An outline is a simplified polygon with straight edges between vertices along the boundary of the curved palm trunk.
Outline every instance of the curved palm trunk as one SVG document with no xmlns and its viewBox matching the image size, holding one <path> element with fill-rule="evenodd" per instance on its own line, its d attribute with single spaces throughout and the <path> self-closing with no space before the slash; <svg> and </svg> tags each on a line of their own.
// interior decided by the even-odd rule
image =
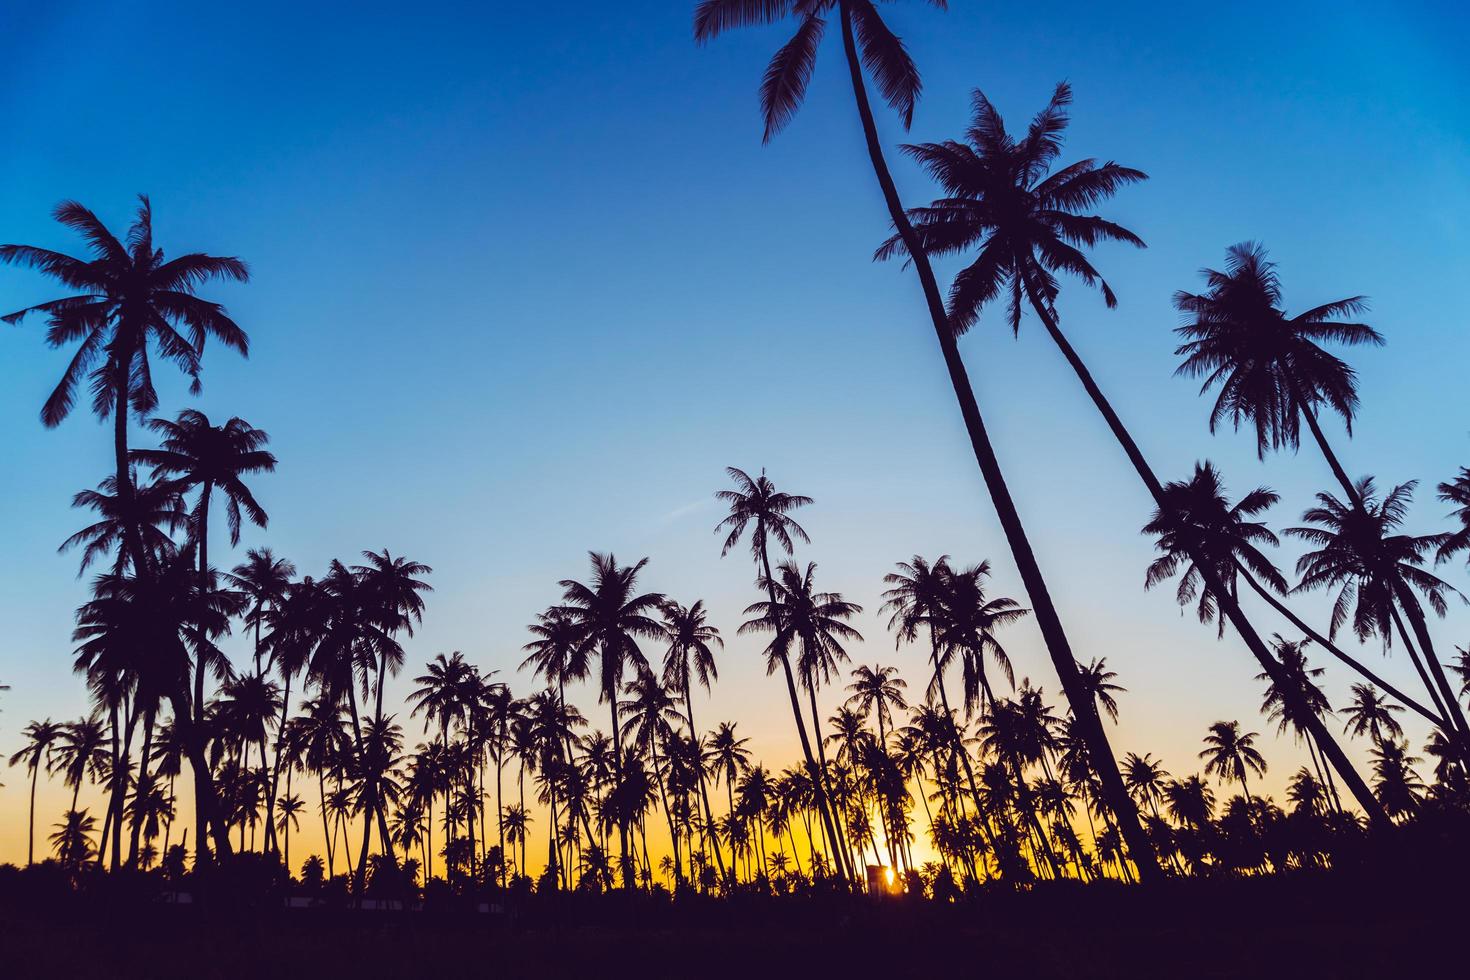
<svg viewBox="0 0 1470 980">
<path fill-rule="evenodd" d="M 848 8 L 844 2 L 841 12 L 843 45 L 870 159 L 893 224 L 912 258 L 977 461 L 1031 603 L 1050 656 L 1102 780 L 1106 801 L 1118 817 L 1120 829 L 1144 881 L 1158 880 L 1162 875 L 1150 842 L 1142 830 L 1136 811 L 1124 788 L 1111 747 L 1091 699 L 1083 687 L 1075 659 L 998 462 L 948 320 L 933 270 L 905 213 L 883 155 L 866 90 Z"/>
<path fill-rule="evenodd" d="M 630 849 L 630 829 L 627 820 L 619 813 L 618 818 L 620 853 L 619 857 L 623 888 L 637 887 L 631 872 L 637 856 Z M 605 692 L 610 705 L 614 759 L 615 796 L 621 801 L 622 771 L 622 756 L 617 703 L 616 683 L 613 690 Z M 608 655 L 605 649 L 602 656 Z"/>
<path fill-rule="evenodd" d="M 849 877 L 842 852 L 843 848 L 837 832 L 834 812 L 826 784 L 824 768 L 819 768 L 806 729 L 794 674 L 791 667 L 787 650 L 783 647 L 778 650 L 801 748 L 815 792 L 819 811 L 831 848 L 838 878 L 845 882 Z M 765 578 L 772 616 L 775 617 L 778 604 L 763 532 L 759 542 L 760 559 Z"/>
<path fill-rule="evenodd" d="M 1449 708 L 1450 719 L 1460 730 L 1462 737 L 1470 733 L 1470 726 L 1458 700 L 1457 694 L 1450 685 L 1436 654 L 1422 608 L 1416 598 L 1403 581 L 1399 580 L 1394 584 L 1400 604 L 1406 614 L 1418 642 L 1423 658 L 1427 663 L 1442 698 Z"/>
<path fill-rule="evenodd" d="M 1325 752 L 1372 823 L 1378 827 L 1386 827 L 1389 822 L 1385 811 L 1333 737 L 1306 704 L 1242 611 L 1234 596 L 1223 584 L 1204 551 L 1185 527 L 1184 540 L 1185 549 L 1234 627 L 1263 668 L 1310 726 L 1320 749 Z M 1028 284 L 1026 289 L 1033 308 L 1105 420 L 1160 510 L 1166 514 L 1169 510 L 1162 486 L 1135 442 L 1094 380 L 1086 366 L 1059 328 L 1055 318 Z"/>
</svg>

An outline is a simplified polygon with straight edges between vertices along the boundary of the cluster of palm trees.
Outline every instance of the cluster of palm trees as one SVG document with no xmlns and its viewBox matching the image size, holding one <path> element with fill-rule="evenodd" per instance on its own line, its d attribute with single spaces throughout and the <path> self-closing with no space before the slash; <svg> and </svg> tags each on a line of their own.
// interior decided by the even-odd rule
<svg viewBox="0 0 1470 980">
<path fill-rule="evenodd" d="M 209 339 L 246 354 L 247 335 L 200 287 L 249 276 L 239 259 L 191 253 L 168 260 L 154 241 L 148 199 L 121 238 L 75 201 L 54 213 L 89 246 L 85 259 L 22 244 L 0 246 L 0 261 L 41 271 L 69 292 L 3 319 L 46 318 L 48 343 L 75 353 L 40 415 L 57 426 L 87 385 L 95 414 L 114 423 L 113 471 L 73 501 L 96 518 L 61 545 L 99 570 L 77 615 L 75 660 L 95 707 L 87 719 L 31 723 L 11 764 L 27 766 L 33 805 L 40 774 L 60 775 L 73 796 L 50 841 L 66 868 L 199 868 L 253 850 L 290 869 L 290 836 L 309 809 L 296 778 L 314 780 L 325 849 L 304 864 L 305 880 L 345 877 L 355 892 L 441 877 L 452 888 L 507 887 L 540 867 L 540 888 L 641 887 L 665 877 L 675 889 L 787 888 L 818 880 L 861 888 L 872 865 L 936 894 L 979 882 L 1256 871 L 1330 865 L 1344 845 L 1467 813 L 1469 651 L 1450 649 L 1430 626 L 1461 593 L 1431 569 L 1470 551 L 1470 467 L 1438 486 L 1457 526 L 1442 535 L 1404 532 L 1414 482 L 1381 493 L 1372 477 L 1351 479 L 1322 426 L 1334 414 L 1349 432 L 1359 407 L 1355 371 L 1326 347 L 1382 343 L 1357 296 L 1287 314 L 1278 275 L 1260 245 L 1235 245 L 1200 293 L 1178 292 L 1180 371 L 1216 394 L 1208 425 L 1252 428 L 1260 451 L 1298 448 L 1303 422 L 1342 492 L 1323 492 L 1287 535 L 1305 544 L 1293 585 L 1266 552 L 1280 541 L 1261 518 L 1280 499 L 1262 487 L 1233 502 L 1210 462 L 1179 482 L 1161 480 L 1065 333 L 1057 307 L 1063 273 L 1117 300 L 1085 250 L 1104 240 L 1144 246 L 1140 237 L 1091 209 L 1145 174 L 1112 162 L 1059 163 L 1072 95 L 1065 83 L 1020 135 L 979 91 L 964 138 L 903 147 L 943 191 L 928 207 L 905 208 L 888 168 L 867 89 L 870 79 L 907 128 L 921 90 L 917 68 L 870 0 L 703 0 L 694 17 L 700 42 L 736 27 L 795 19 L 797 32 L 774 56 L 760 89 L 768 139 L 798 110 L 830 20 L 838 26 L 856 107 L 893 231 L 875 254 L 914 268 L 982 475 L 1025 589 L 1025 602 L 988 594 L 989 567 L 914 556 L 887 576 L 884 608 L 898 643 L 920 644 L 929 661 L 919 698 L 889 666 L 846 668 L 860 606 L 816 586 L 816 564 L 794 556 L 810 539 L 793 515 L 812 500 L 779 490 L 767 475 L 730 468 L 721 554 L 748 546 L 756 592 L 738 632 L 762 637 L 768 674 L 780 676 L 801 757 L 779 773 L 753 762 L 732 721 L 704 731 L 696 722 L 696 694 L 716 681 L 721 636 L 704 607 L 640 589 L 648 565 L 593 552 L 589 577 L 561 581 L 561 599 L 535 618 L 523 665 L 543 686 L 524 699 L 456 652 L 428 664 L 400 721 L 383 694 L 424 614 L 430 567 L 383 550 L 309 577 L 262 547 L 226 573 L 210 562 L 210 513 L 222 502 L 232 548 L 245 522 L 268 524 L 248 483 L 275 467 L 267 433 L 236 417 L 219 424 L 194 409 L 159 417 L 153 362 L 168 359 L 198 386 Z M 1287 811 L 1249 788 L 1267 763 L 1237 721 L 1210 727 L 1201 774 L 1174 780 L 1151 755 L 1116 757 L 1104 718 L 1117 719 L 1116 679 L 1103 660 L 1077 657 L 989 438 L 958 342 L 996 301 L 1012 331 L 1034 315 L 1098 410 L 1157 507 L 1144 529 L 1159 546 L 1145 587 L 1177 579 L 1176 598 L 1256 661 L 1268 719 L 1306 745 L 1311 763 L 1291 779 Z M 1307 650 L 1321 650 L 1356 674 L 1346 732 L 1372 740 L 1371 774 L 1353 766 Z M 1001 635 L 1025 616 L 1036 622 L 1061 687 L 1057 706 L 1026 678 L 1017 684 Z M 1424 691 L 1411 695 L 1391 685 L 1336 641 L 1349 624 L 1358 639 L 1404 649 Z M 1432 784 L 1421 775 L 1396 716 L 1409 710 L 1431 725 Z M 1293 595 L 1320 590 L 1337 594 L 1329 621 L 1316 627 L 1291 606 Z M 175 784 L 188 764 L 194 818 L 177 829 Z M 591 683 L 605 735 L 566 696 Z M 249 662 L 233 663 L 218 644 L 238 627 L 249 637 Z M 966 259 L 943 297 L 931 256 Z M 85 783 L 102 789 L 101 815 L 78 808 Z M 1217 815 L 1211 777 L 1241 790 Z M 848 697 L 825 718 L 818 699 L 844 683 Z M 132 446 L 129 420 L 142 419 L 156 447 Z M 421 718 L 426 742 L 408 750 L 403 724 Z"/>
</svg>

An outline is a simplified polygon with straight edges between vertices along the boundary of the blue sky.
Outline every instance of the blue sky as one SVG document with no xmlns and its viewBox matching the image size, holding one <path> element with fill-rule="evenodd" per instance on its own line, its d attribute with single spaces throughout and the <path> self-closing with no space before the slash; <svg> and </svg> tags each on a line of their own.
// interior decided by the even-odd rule
<svg viewBox="0 0 1470 980">
<path fill-rule="evenodd" d="M 886 227 L 832 36 L 805 106 L 789 130 L 763 148 L 754 91 L 782 27 L 692 44 L 687 3 L 626 4 L 241 5 L 61 3 L 14 12 L 3 45 L 12 83 L 0 90 L 8 150 L 0 159 L 0 239 L 74 250 L 78 243 L 47 216 L 56 201 L 76 197 L 123 227 L 137 192 L 151 193 L 162 247 L 239 254 L 252 264 L 252 284 L 212 289 L 253 337 L 251 359 L 209 350 L 203 396 L 191 401 L 174 378 L 163 387 L 164 406 L 241 416 L 270 431 L 281 469 L 256 484 L 272 526 L 245 534 L 317 573 L 329 559 L 387 546 L 433 564 L 436 590 L 409 664 L 458 648 L 487 667 L 512 668 L 530 616 L 557 597 L 556 580 L 585 573 L 588 548 L 652 559 L 646 584 L 687 601 L 704 596 L 729 635 L 752 594 L 745 558 L 719 559 L 712 497 L 728 464 L 760 469 L 818 501 L 805 518 L 822 582 L 866 606 L 857 658 L 898 662 L 920 687 L 921 655 L 895 651 L 876 612 L 882 573 L 913 552 L 994 559 L 998 592 L 1020 594 L 910 276 L 869 260 Z M 1272 523 L 1287 526 L 1331 476 L 1311 452 L 1258 462 L 1246 437 L 1205 432 L 1207 404 L 1173 377 L 1171 296 L 1238 240 L 1262 239 L 1280 264 L 1290 308 L 1365 292 L 1388 347 L 1352 353 L 1365 399 L 1353 442 L 1333 427 L 1350 471 L 1434 484 L 1470 461 L 1463 391 L 1470 336 L 1456 290 L 1470 261 L 1470 80 L 1458 45 L 1470 23 L 1452 3 L 1280 4 L 1208 14 L 1174 4 L 955 4 L 947 14 L 915 2 L 884 7 L 925 74 L 911 139 L 957 135 L 976 85 L 1019 127 L 1065 77 L 1077 91 L 1067 158 L 1111 157 L 1152 175 L 1104 210 L 1150 242 L 1147 252 L 1107 247 L 1095 257 L 1122 300 L 1115 312 L 1073 286 L 1063 297 L 1064 324 L 1161 473 L 1175 477 L 1208 455 L 1238 493 L 1265 482 L 1285 495 Z M 999 452 L 1079 652 L 1109 658 L 1130 690 L 1118 748 L 1161 751 L 1175 772 L 1191 771 L 1200 732 L 1219 716 L 1261 727 L 1254 664 L 1176 610 L 1169 592 L 1143 593 L 1148 501 L 1056 353 L 1028 323 L 1018 341 L 991 322 L 962 344 Z M 110 467 L 109 431 L 81 413 L 49 432 L 36 415 L 65 361 L 34 324 L 0 330 L 1 499 L 0 640 L 0 750 L 11 751 L 25 719 L 82 713 L 82 685 L 70 675 L 70 617 L 85 588 L 55 546 L 83 520 L 66 502 Z M 773 763 L 791 756 L 785 707 L 744 638 L 731 643 L 722 686 L 703 718 L 735 717 Z M 31 273 L 0 271 L 0 305 L 9 311 L 53 294 Z M 1057 687 L 1030 625 L 1011 641 L 1020 672 Z M 1423 486 L 1412 516 L 1416 531 L 1439 529 L 1444 509 Z M 932 195 L 924 178 L 894 158 L 901 193 L 914 205 Z M 1470 640 L 1470 616 L 1456 609 L 1443 642 Z M 7 778 L 0 814 L 21 803 L 20 779 Z M 1395 657 L 1384 672 L 1409 684 L 1413 671 Z M 1286 742 L 1272 783 L 1296 768 Z M 885 116 L 886 143 L 905 138 Z"/>
</svg>

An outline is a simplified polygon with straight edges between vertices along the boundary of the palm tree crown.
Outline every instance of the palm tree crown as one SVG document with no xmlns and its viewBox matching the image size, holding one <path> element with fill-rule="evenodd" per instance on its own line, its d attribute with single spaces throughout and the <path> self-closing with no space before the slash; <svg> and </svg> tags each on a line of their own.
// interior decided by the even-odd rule
<svg viewBox="0 0 1470 980">
<path fill-rule="evenodd" d="M 1051 169 L 1060 152 L 1072 97 L 1069 84 L 1060 83 L 1047 106 L 1034 119 L 1023 139 L 1008 135 L 1002 117 L 982 92 L 974 92 L 972 123 L 963 142 L 952 140 L 903 147 L 948 193 L 927 207 L 910 209 L 908 214 L 922 248 L 934 256 L 979 249 L 976 258 L 956 276 L 949 295 L 951 329 L 961 334 L 976 323 L 983 307 L 1008 292 L 1008 323 L 1017 332 L 1026 302 L 1053 315 L 1058 290 L 1056 275 L 1065 272 L 1099 288 L 1108 307 L 1116 306 L 1116 296 L 1080 249 L 1111 240 L 1144 247 L 1136 234 L 1100 216 L 1080 213 L 1128 184 L 1146 179 L 1145 173 L 1113 163 L 1085 159 L 1055 171 Z M 875 257 L 881 260 L 908 253 L 901 235 L 894 234 L 879 249 Z"/>
</svg>

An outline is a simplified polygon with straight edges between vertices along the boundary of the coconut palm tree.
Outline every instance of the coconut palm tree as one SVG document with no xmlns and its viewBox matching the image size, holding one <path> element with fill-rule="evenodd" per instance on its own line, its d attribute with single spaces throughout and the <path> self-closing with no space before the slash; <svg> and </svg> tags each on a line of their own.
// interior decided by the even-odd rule
<svg viewBox="0 0 1470 980">
<path fill-rule="evenodd" d="M 1404 710 L 1386 701 L 1369 685 L 1357 683 L 1351 687 L 1352 701 L 1339 711 L 1348 719 L 1344 730 L 1359 738 L 1366 734 L 1375 745 L 1388 741 L 1397 741 L 1403 738 L 1403 729 L 1392 713 Z"/>
<path fill-rule="evenodd" d="M 467 697 L 470 666 L 460 651 L 455 651 L 447 658 L 442 652 L 426 665 L 426 673 L 413 679 L 417 686 L 407 697 L 413 706 L 409 715 L 414 716 L 424 712 L 424 732 L 437 721 L 440 731 L 440 753 L 447 753 L 450 742 L 450 732 L 456 724 L 463 726 L 468 710 Z M 446 849 L 453 841 L 454 821 L 446 821 Z M 426 868 L 426 880 L 432 878 L 433 854 L 431 847 Z M 450 803 L 446 792 L 446 812 Z"/>
<path fill-rule="evenodd" d="M 852 680 L 847 689 L 852 692 L 846 704 L 873 718 L 878 731 L 878 745 L 887 753 L 887 732 L 893 728 L 893 711 L 898 710 L 908 710 L 908 705 L 904 694 L 907 684 L 898 674 L 898 668 L 874 664 L 871 668 L 861 664 L 851 672 Z"/>
<path fill-rule="evenodd" d="M 247 550 L 246 559 L 224 577 L 228 583 L 246 596 L 251 605 L 244 621 L 254 632 L 254 661 L 257 674 L 266 672 L 268 665 L 262 665 L 263 643 L 263 629 L 271 620 L 271 612 L 277 614 L 295 580 L 296 568 L 289 560 L 275 556 L 269 547 Z"/>
<path fill-rule="evenodd" d="M 1375 789 L 1388 812 L 1395 817 L 1410 817 L 1418 812 L 1426 786 L 1414 767 L 1423 760 L 1409 754 L 1406 743 L 1389 740 L 1376 744 L 1370 753 L 1375 777 Z"/>
<path fill-rule="evenodd" d="M 770 558 L 771 542 L 788 556 L 794 553 L 794 540 L 810 542 L 805 530 L 790 516 L 792 512 L 813 502 L 811 498 L 779 491 L 763 470 L 756 479 L 737 467 L 727 467 L 726 471 L 735 487 L 716 492 L 715 498 L 728 506 L 728 513 L 715 528 L 715 533 L 725 533 L 721 556 L 727 555 L 739 542 L 748 529 L 751 551 L 757 567 L 757 586 L 765 589 L 770 609 L 775 610 L 779 604 Z M 800 744 L 817 797 L 818 809 L 829 841 L 837 842 L 837 822 L 820 766 L 805 724 L 788 645 L 773 642 L 768 649 L 768 675 L 779 665 L 783 673 Z M 839 854 L 837 871 L 839 878 L 845 880 L 851 876 Z"/>
<path fill-rule="evenodd" d="M 1357 492 L 1321 430 L 1319 415 L 1324 408 L 1340 415 L 1349 435 L 1358 405 L 1356 374 L 1348 364 L 1321 348 L 1323 343 L 1383 345 L 1383 338 L 1370 326 L 1338 319 L 1365 311 L 1365 297 L 1356 296 L 1327 303 L 1289 318 L 1282 309 L 1281 284 L 1263 246 L 1248 241 L 1228 248 L 1225 271 L 1203 270 L 1208 289 L 1202 293 L 1176 292 L 1173 305 L 1192 319 L 1175 331 L 1185 340 L 1174 353 L 1184 358 L 1175 374 L 1204 378 L 1201 395 L 1218 385 L 1219 392 L 1209 420 L 1211 432 L 1228 417 L 1238 430 L 1243 421 L 1254 426 L 1259 455 L 1270 449 L 1298 448 L 1301 422 L 1304 418 L 1325 459 L 1351 500 Z"/>
<path fill-rule="evenodd" d="M 961 325 L 977 318 L 983 305 L 1008 293 L 1008 321 L 1018 331 L 1023 307 L 1029 304 L 1111 430 L 1157 507 L 1168 508 L 1163 486 L 1082 359 L 1061 330 L 1055 302 L 1060 290 L 1055 274 L 1068 273 L 1099 289 L 1107 306 L 1115 306 L 1117 298 L 1080 249 L 1108 240 L 1144 245 L 1131 231 L 1098 216 L 1077 213 L 1129 184 L 1146 178 L 1140 171 L 1087 160 L 1050 172 L 1062 146 L 1071 89 L 1063 82 L 1022 139 L 1011 138 L 994 106 L 979 92 L 968 143 L 923 144 L 910 150 L 950 194 L 914 215 L 923 249 L 939 254 L 962 251 L 979 244 L 979 256 L 957 276 L 951 294 L 951 316 Z M 1267 646 L 1216 574 L 1213 561 L 1186 528 L 1183 542 L 1207 586 L 1259 664 L 1269 672 L 1278 669 Z M 1371 819 L 1384 823 L 1382 808 L 1326 730 L 1314 733 Z M 879 258 L 914 251 L 897 235 L 879 249 Z M 1079 700 L 1071 696 L 1075 678 L 1069 664 L 1058 665 L 1075 713 Z M 1100 767 L 1107 788 L 1114 768 L 1110 748 L 1104 746 L 1107 765 Z M 1133 819 L 1124 820 L 1125 837 Z M 1099 720 L 1097 737 L 1105 741 Z M 1117 794 L 1127 806 L 1126 792 Z"/>
<path fill-rule="evenodd" d="M 727 808 L 726 821 L 733 820 L 735 814 L 734 789 L 736 779 L 750 768 L 749 739 L 737 736 L 735 722 L 722 722 L 706 741 L 705 760 L 715 778 L 716 786 L 722 777 L 727 787 Z M 735 856 L 732 849 L 732 874 L 737 866 Z"/>
<path fill-rule="evenodd" d="M 74 790 L 69 812 L 76 812 L 81 785 L 89 778 L 96 782 L 108 777 L 111 761 L 106 747 L 107 737 L 104 723 L 100 715 L 94 712 L 90 717 L 62 725 L 54 752 L 54 769 L 63 775 L 64 784 Z"/>
<path fill-rule="evenodd" d="M 625 743 L 638 752 L 647 754 L 653 769 L 653 781 L 667 819 L 672 847 L 676 885 L 683 888 L 683 866 L 678 834 L 667 794 L 663 763 L 660 758 L 659 747 L 667 744 L 675 731 L 675 725 L 683 720 L 677 708 L 678 702 L 675 692 L 666 687 L 650 669 L 645 668 L 634 675 L 623 687 L 628 697 L 620 703 Z"/>
<path fill-rule="evenodd" d="M 1316 494 L 1317 504 L 1302 515 L 1308 526 L 1287 529 L 1287 533 L 1313 547 L 1296 562 L 1300 580 L 1294 591 L 1309 591 L 1326 588 L 1338 591 L 1327 635 L 1331 638 L 1351 616 L 1354 631 L 1361 640 L 1377 636 L 1389 647 L 1395 630 L 1400 636 L 1440 716 L 1451 724 L 1462 741 L 1470 734 L 1470 727 L 1437 657 L 1417 594 L 1423 595 L 1437 615 L 1446 615 L 1448 596 L 1463 596 L 1451 585 L 1423 568 L 1426 558 L 1445 540 L 1443 535 L 1418 536 L 1396 532 L 1406 518 L 1415 483 L 1398 484 L 1380 502 L 1372 477 L 1364 477 L 1354 486 L 1358 503 L 1344 503 L 1326 492 Z"/>
<path fill-rule="evenodd" d="M 837 12 L 848 73 L 869 156 L 896 236 L 914 266 L 979 468 L 1036 615 L 1038 625 L 1073 711 L 1083 701 L 1074 676 L 1076 661 L 992 445 L 956 341 L 965 328 L 945 307 L 924 240 L 902 204 L 887 164 L 867 93 L 864 69 L 875 78 L 887 103 L 899 111 L 906 127 L 920 90 L 919 74 L 898 37 L 886 25 L 870 0 L 828 0 L 808 3 L 801 0 L 704 0 L 695 11 L 695 38 L 702 42 L 733 28 L 770 23 L 792 15 L 801 22 L 794 37 L 773 57 L 761 89 L 768 136 L 791 118 L 804 97 L 825 26 L 824 13 Z M 1122 785 L 1100 721 L 1078 712 L 1101 769 L 1110 805 L 1118 812 L 1122 831 L 1147 879 L 1161 872 Z"/>
<path fill-rule="evenodd" d="M 125 511 L 118 493 L 115 474 L 107 477 L 93 490 L 82 490 L 73 497 L 73 507 L 93 509 L 99 514 L 99 520 L 68 537 L 57 550 L 61 553 L 81 545 L 82 553 L 78 576 L 82 575 L 97 560 L 115 552 L 113 571 L 121 575 L 127 570 L 129 557 L 126 541 L 129 534 L 136 533 L 151 561 L 156 562 L 173 556 L 177 549 L 172 536 L 187 525 L 187 515 L 183 507 L 182 498 L 174 482 L 157 477 L 140 486 L 135 473 L 130 476 L 133 486 L 130 510 Z"/>
<path fill-rule="evenodd" d="M 74 875 L 94 855 L 95 847 L 92 839 L 95 829 L 95 819 L 86 812 L 72 809 L 65 813 L 62 822 L 55 825 L 57 829 L 49 838 L 59 861 L 64 868 Z"/>
<path fill-rule="evenodd" d="M 290 834 L 293 829 L 300 830 L 300 816 L 305 810 L 305 803 L 299 795 L 287 793 L 275 801 L 276 824 L 276 832 L 283 837 L 283 862 L 286 869 L 290 870 L 289 849 Z"/>
<path fill-rule="evenodd" d="M 654 617 L 666 601 L 660 593 L 637 593 L 637 579 L 648 563 L 647 557 L 629 566 L 620 566 L 613 554 L 590 553 L 593 576 L 590 585 L 570 579 L 562 580 L 564 606 L 582 630 L 580 655 L 585 657 L 595 650 L 599 659 L 599 699 L 608 703 L 612 721 L 614 792 L 621 797 L 623 751 L 618 701 L 625 674 L 631 669 L 635 674 L 649 667 L 637 640 L 665 638 L 663 627 Z M 624 887 L 631 885 L 634 856 L 629 848 L 630 822 L 619 820 L 620 856 Z"/>
<path fill-rule="evenodd" d="M 34 863 L 34 832 L 36 787 L 39 773 L 43 765 L 48 774 L 52 771 L 55 751 L 64 732 L 64 726 L 53 722 L 49 718 L 42 721 L 32 721 L 21 731 L 26 743 L 8 758 L 8 765 L 12 767 L 24 762 L 30 774 L 31 780 L 29 803 L 27 867 Z"/>
<path fill-rule="evenodd" d="M 1079 667 L 1083 687 L 1116 724 L 1119 719 L 1119 708 L 1113 693 L 1126 693 L 1126 688 L 1113 683 L 1118 677 L 1117 673 L 1108 669 L 1106 663 L 1106 658 L 1095 658 L 1088 665 Z"/>
<path fill-rule="evenodd" d="M 0 262 L 36 269 L 75 293 L 6 315 L 2 321 L 15 324 L 35 313 L 48 319 L 47 343 L 54 348 L 77 344 L 77 350 L 40 414 L 46 427 L 56 426 L 72 412 L 79 386 L 87 382 L 93 393 L 93 413 L 114 423 L 115 491 L 121 513 L 134 510 L 127 432 L 129 408 L 141 417 L 153 411 L 158 404 L 149 357 L 149 346 L 181 369 L 192 381 L 191 392 L 198 393 L 205 342 L 211 337 L 247 356 L 248 337 L 219 304 L 197 297 L 196 289 L 214 280 L 248 281 L 248 267 L 239 259 L 190 252 L 168 261 L 154 242 L 151 204 L 143 195 L 134 222 L 121 242 L 89 209 L 74 201 L 63 202 L 52 211 L 55 220 L 82 235 L 92 254 L 88 260 L 33 246 L 0 244 Z M 135 533 L 125 532 L 129 551 L 140 570 L 146 567 L 144 544 Z"/>
<path fill-rule="evenodd" d="M 1201 759 L 1206 760 L 1205 771 L 1206 775 L 1217 775 L 1223 780 L 1235 780 L 1240 782 L 1244 796 L 1249 802 L 1252 798 L 1245 778 L 1249 771 L 1263 776 L 1267 768 L 1264 758 L 1254 745 L 1257 733 L 1243 733 L 1238 721 L 1221 721 L 1212 724 L 1204 740 L 1206 748 L 1198 754 Z"/>
<path fill-rule="evenodd" d="M 1297 690 L 1297 697 L 1289 697 L 1281 689 L 1277 680 L 1264 673 L 1257 675 L 1256 680 L 1268 682 L 1261 709 L 1269 721 L 1277 722 L 1277 736 L 1291 732 L 1297 740 L 1305 742 L 1319 778 L 1331 788 L 1332 784 L 1330 770 L 1323 767 L 1309 725 L 1297 713 L 1303 706 L 1321 720 L 1333 713 L 1329 699 L 1316 682 L 1326 670 L 1311 666 L 1304 651 L 1309 641 L 1288 641 L 1278 634 L 1273 636 L 1273 647 L 1288 680 Z"/>
<path fill-rule="evenodd" d="M 682 698 L 691 739 L 695 740 L 694 752 L 699 752 L 697 728 L 692 706 L 692 681 L 696 679 L 707 692 L 712 689 L 712 682 L 719 679 L 714 648 L 723 649 L 724 642 L 718 629 L 707 622 L 707 612 L 701 599 L 686 608 L 672 601 L 666 603 L 663 610 L 663 625 L 669 641 L 663 660 L 663 683 Z M 709 831 L 715 824 L 707 789 L 703 764 L 696 764 L 692 769 L 705 816 L 700 828 L 705 848 L 713 853 L 720 878 L 728 880 L 723 857 L 716 836 Z"/>
<path fill-rule="evenodd" d="M 1159 804 L 1163 801 L 1171 776 L 1163 767 L 1161 760 L 1154 759 L 1151 753 L 1138 754 L 1130 752 L 1125 758 L 1123 766 L 1123 777 L 1129 792 L 1141 805 L 1146 806 L 1155 818 L 1159 817 Z"/>
<path fill-rule="evenodd" d="M 1259 515 L 1279 500 L 1279 495 L 1264 487 L 1255 489 L 1233 505 L 1227 499 L 1221 475 L 1209 461 L 1197 464 L 1190 480 L 1169 482 L 1163 490 L 1169 506 L 1158 508 L 1143 532 L 1157 536 L 1156 548 L 1163 554 L 1150 565 L 1145 581 L 1146 590 L 1182 572 L 1176 597 L 1182 607 L 1198 599 L 1197 611 L 1202 622 L 1219 621 L 1219 636 L 1224 636 L 1225 618 L 1218 615 L 1218 602 L 1209 588 L 1203 584 L 1203 573 L 1191 559 L 1187 543 L 1190 534 L 1205 547 L 1219 581 L 1238 601 L 1238 583 L 1243 580 L 1260 598 L 1333 656 L 1435 724 L 1445 724 L 1444 720 L 1402 692 L 1306 623 L 1277 597 L 1288 592 L 1287 582 L 1258 546 L 1279 544 L 1279 540 L 1262 522 L 1247 520 Z"/>
<path fill-rule="evenodd" d="M 1460 522 L 1460 528 L 1446 536 L 1437 550 L 1436 562 L 1444 562 L 1460 552 L 1470 552 L 1470 467 L 1462 467 L 1457 477 L 1451 481 L 1441 482 L 1437 488 L 1438 496 L 1441 501 L 1457 505 L 1451 516 Z"/>
<path fill-rule="evenodd" d="M 246 476 L 275 470 L 276 458 L 263 448 L 270 440 L 267 433 L 236 417 L 216 427 L 204 413 L 186 408 L 173 420 L 153 418 L 147 426 L 161 437 L 159 449 L 133 449 L 131 459 L 151 466 L 157 474 L 172 477 L 175 490 L 182 495 L 196 489 L 199 493 L 190 518 L 192 540 L 196 543 L 201 589 L 208 589 L 211 572 L 208 557 L 208 524 L 213 493 L 217 490 L 226 498 L 226 517 L 231 546 L 238 544 L 243 514 L 259 527 L 266 527 L 269 518 L 243 480 Z M 195 723 L 202 721 L 207 665 L 201 657 L 196 664 L 194 685 Z"/>
</svg>

